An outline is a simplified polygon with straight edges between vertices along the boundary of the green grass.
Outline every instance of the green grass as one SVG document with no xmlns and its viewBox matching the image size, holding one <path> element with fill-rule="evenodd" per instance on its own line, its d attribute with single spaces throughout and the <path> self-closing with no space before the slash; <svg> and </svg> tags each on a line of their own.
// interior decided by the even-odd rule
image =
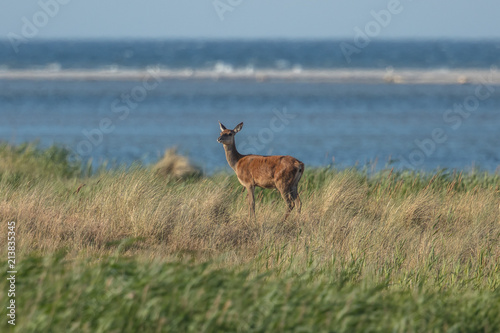
<svg viewBox="0 0 500 333">
<path fill-rule="evenodd" d="M 500 291 L 466 290 L 428 288 L 423 282 L 419 287 L 410 289 L 371 282 L 370 278 L 358 279 L 359 267 L 352 263 L 333 264 L 321 272 L 311 266 L 299 274 L 282 273 L 274 277 L 272 272 L 257 274 L 248 269 L 214 269 L 210 263 L 194 264 L 179 262 L 145 262 L 141 260 L 122 257 L 108 257 L 96 262 L 82 260 L 65 262 L 61 257 L 31 257 L 23 259 L 19 268 L 18 325 L 16 330 L 24 332 L 138 332 L 142 331 L 181 332 L 251 332 L 287 332 L 291 331 L 324 332 L 330 331 L 341 332 L 440 332 L 445 331 L 468 332 L 497 332 L 500 328 Z M 6 289 L 6 283 L 2 282 L 2 289 Z"/>
<path fill-rule="evenodd" d="M 234 175 L 222 174 L 201 177 L 180 157 L 178 162 L 172 152 L 162 160 L 163 172 L 144 166 L 89 172 L 88 166 L 68 162 L 70 151 L 55 147 L 42 150 L 33 145 L 14 147 L 3 145 L 0 149 L 0 215 L 2 234 L 7 235 L 7 221 L 16 221 L 17 282 L 16 287 L 17 323 L 15 330 L 22 332 L 55 332 L 219 331 L 431 332 L 500 332 L 500 175 L 475 170 L 470 172 L 440 170 L 430 173 L 388 170 L 373 173 L 366 170 L 306 169 L 299 188 L 304 212 L 281 222 L 285 205 L 277 191 L 256 190 L 257 221 L 249 221 L 245 193 Z M 0 299 L 7 300 L 7 279 L 0 281 Z M 0 330 L 10 329 L 5 315 Z M 1 258 L 6 258 L 6 247 L 0 247 Z"/>
</svg>

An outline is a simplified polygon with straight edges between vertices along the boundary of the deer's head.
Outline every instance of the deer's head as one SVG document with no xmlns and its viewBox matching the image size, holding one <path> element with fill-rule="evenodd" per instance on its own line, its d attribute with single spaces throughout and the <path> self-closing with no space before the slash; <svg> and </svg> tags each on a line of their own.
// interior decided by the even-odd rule
<svg viewBox="0 0 500 333">
<path fill-rule="evenodd" d="M 223 144 L 226 145 L 230 145 L 234 144 L 234 137 L 236 133 L 240 131 L 243 125 L 243 122 L 239 123 L 233 130 L 228 129 L 219 121 L 220 128 L 221 132 L 219 137 L 217 140 L 218 142 Z"/>
</svg>

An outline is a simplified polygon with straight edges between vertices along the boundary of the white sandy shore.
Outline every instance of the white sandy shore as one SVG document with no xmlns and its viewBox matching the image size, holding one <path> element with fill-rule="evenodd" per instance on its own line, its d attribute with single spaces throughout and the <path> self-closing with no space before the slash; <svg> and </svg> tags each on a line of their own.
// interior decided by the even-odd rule
<svg viewBox="0 0 500 333">
<path fill-rule="evenodd" d="M 397 70 L 336 69 L 330 70 L 238 70 L 226 71 L 204 70 L 175 70 L 159 69 L 137 70 L 14 70 L 0 70 L 0 80 L 112 80 L 140 80 L 150 77 L 165 79 L 199 79 L 222 80 L 246 80 L 265 81 L 269 80 L 319 82 L 344 83 L 362 83 L 375 84 L 382 83 L 405 84 L 477 84 L 481 83 L 500 84 L 500 71 L 496 69 L 459 69 L 417 70 L 413 69 Z"/>
</svg>

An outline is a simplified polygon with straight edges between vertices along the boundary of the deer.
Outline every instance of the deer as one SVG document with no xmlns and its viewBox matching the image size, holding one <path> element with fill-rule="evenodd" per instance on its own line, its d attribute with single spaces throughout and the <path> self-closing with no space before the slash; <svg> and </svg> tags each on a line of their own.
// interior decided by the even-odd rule
<svg viewBox="0 0 500 333">
<path fill-rule="evenodd" d="M 304 172 L 304 163 L 291 156 L 283 156 L 277 155 L 271 156 L 253 155 L 255 154 L 243 155 L 237 151 L 235 143 L 235 135 L 243 128 L 243 122 L 239 123 L 233 130 L 226 128 L 219 120 L 219 124 L 221 132 L 217 142 L 223 144 L 227 161 L 229 165 L 234 171 L 241 185 L 246 188 L 250 214 L 249 215 L 249 220 L 255 220 L 255 197 L 254 195 L 255 187 L 260 187 L 266 189 L 277 189 L 287 205 L 287 209 L 283 220 L 284 222 L 296 205 L 298 214 L 300 214 L 302 204 L 298 192 L 298 184 Z"/>
</svg>

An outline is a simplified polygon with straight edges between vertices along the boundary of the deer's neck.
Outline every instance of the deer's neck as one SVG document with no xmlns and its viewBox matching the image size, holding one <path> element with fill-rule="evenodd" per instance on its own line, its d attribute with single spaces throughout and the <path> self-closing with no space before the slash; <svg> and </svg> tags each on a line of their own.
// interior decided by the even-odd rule
<svg viewBox="0 0 500 333">
<path fill-rule="evenodd" d="M 224 148 L 227 161 L 231 168 L 234 170 L 237 163 L 244 155 L 242 155 L 238 152 L 234 143 L 229 145 L 224 145 Z"/>
</svg>

